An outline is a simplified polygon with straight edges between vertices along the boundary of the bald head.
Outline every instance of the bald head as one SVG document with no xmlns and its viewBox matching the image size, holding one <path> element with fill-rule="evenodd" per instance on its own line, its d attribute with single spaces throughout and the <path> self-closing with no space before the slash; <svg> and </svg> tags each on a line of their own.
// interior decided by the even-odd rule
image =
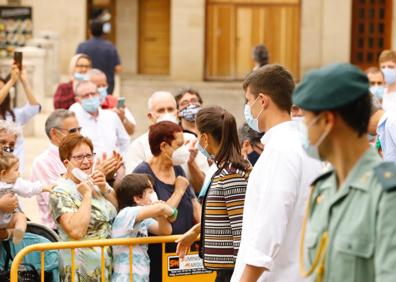
<svg viewBox="0 0 396 282">
<path fill-rule="evenodd" d="M 162 116 L 162 115 L 169 114 L 173 115 L 177 118 L 177 108 L 176 101 L 172 94 L 170 92 L 162 91 L 156 91 L 158 92 L 154 92 L 148 100 L 148 118 L 153 122 L 151 123 L 156 123 L 158 118 Z"/>
</svg>

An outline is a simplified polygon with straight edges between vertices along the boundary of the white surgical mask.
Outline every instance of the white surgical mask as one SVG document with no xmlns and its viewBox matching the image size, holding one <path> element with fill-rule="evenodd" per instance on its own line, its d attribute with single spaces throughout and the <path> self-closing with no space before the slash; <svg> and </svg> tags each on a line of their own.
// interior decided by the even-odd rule
<svg viewBox="0 0 396 282">
<path fill-rule="evenodd" d="M 305 125 L 305 123 L 301 123 L 303 126 L 305 132 L 304 136 L 303 147 L 308 156 L 312 158 L 317 160 L 322 161 L 322 160 L 319 153 L 319 147 L 322 143 L 329 133 L 331 131 L 326 131 L 321 134 L 315 144 L 311 144 L 309 140 L 308 131 L 308 129 L 318 121 L 320 116 L 318 114 L 310 124 L 309 126 Z"/>
<path fill-rule="evenodd" d="M 385 90 L 384 86 L 377 85 L 379 86 L 374 86 L 370 87 L 370 92 L 374 95 L 379 99 L 382 99 L 385 92 Z"/>
<path fill-rule="evenodd" d="M 172 155 L 172 161 L 173 165 L 178 166 L 183 164 L 187 162 L 189 157 L 190 157 L 190 153 L 186 146 L 184 145 L 175 150 L 174 151 Z"/>
<path fill-rule="evenodd" d="M 251 106 L 249 106 L 246 102 L 244 110 L 245 119 L 250 128 L 257 132 L 261 132 L 259 128 L 259 124 L 258 119 L 262 113 L 263 112 L 263 108 L 260 112 L 257 117 L 258 118 L 254 118 L 251 111 Z M 252 105 L 252 106 L 256 103 L 259 97 L 258 96 Z"/>
<path fill-rule="evenodd" d="M 164 114 L 159 117 L 158 116 L 157 123 L 163 121 L 168 121 L 172 122 L 176 124 L 178 124 L 178 117 L 177 119 L 176 115 L 169 113 L 165 113 L 167 114 Z"/>
<path fill-rule="evenodd" d="M 153 191 L 150 195 L 150 199 L 152 203 L 154 203 L 158 201 L 158 197 L 155 191 Z"/>
<path fill-rule="evenodd" d="M 389 85 L 391 85 L 395 83 L 396 81 L 396 70 L 386 67 L 381 69 L 384 75 L 384 79 L 386 84 Z"/>
</svg>

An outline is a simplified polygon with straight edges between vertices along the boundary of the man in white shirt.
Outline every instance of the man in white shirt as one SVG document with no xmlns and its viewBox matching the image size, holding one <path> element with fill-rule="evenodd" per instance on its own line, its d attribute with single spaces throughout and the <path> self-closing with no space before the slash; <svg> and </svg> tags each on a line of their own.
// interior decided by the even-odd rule
<svg viewBox="0 0 396 282">
<path fill-rule="evenodd" d="M 304 280 L 299 276 L 298 263 L 298 245 L 305 207 L 309 192 L 309 185 L 321 172 L 322 166 L 320 162 L 308 157 L 303 148 L 304 141 L 296 123 L 291 121 L 290 112 L 292 101 L 291 97 L 294 86 L 293 78 L 289 72 L 279 65 L 267 65 L 252 72 L 245 80 L 243 85 L 246 99 L 245 112 L 246 121 L 252 129 L 261 132 L 266 132 L 261 141 L 265 148 L 255 165 L 250 175 L 246 193 L 243 220 L 242 238 L 233 276 L 231 281 L 261 281 L 294 282 Z"/>
<path fill-rule="evenodd" d="M 47 118 L 45 125 L 45 130 L 50 142 L 49 147 L 42 153 L 33 160 L 31 181 L 39 181 L 44 185 L 54 184 L 67 170 L 61 161 L 59 155 L 59 150 L 58 148 L 62 140 L 69 134 L 77 132 L 80 132 L 81 128 L 73 111 L 62 109 L 57 109 Z M 42 225 L 43 224 L 53 229 L 57 228 L 50 213 L 49 206 L 49 193 L 41 193 L 35 197 L 39 207 Z"/>
<path fill-rule="evenodd" d="M 188 133 L 184 133 L 184 139 L 188 146 L 190 151 L 190 157 L 187 163 L 183 164 L 182 167 L 191 183 L 196 193 L 198 193 L 202 186 L 206 171 L 209 168 L 207 160 L 195 147 L 196 137 L 192 134 Z M 157 122 L 167 120 L 178 124 L 177 113 L 177 107 L 175 99 L 171 93 L 163 91 L 157 91 L 159 92 L 154 92 L 148 101 L 148 110 L 147 117 L 153 125 Z M 152 156 L 148 140 L 148 132 L 147 132 L 134 140 L 129 147 L 126 159 L 126 172 L 131 173 L 141 162 L 150 160 Z"/>
<path fill-rule="evenodd" d="M 384 50 L 379 57 L 379 62 L 380 68 L 384 76 L 385 83 L 387 88 L 383 97 L 382 104 L 385 111 L 391 111 L 396 112 L 396 52 L 392 50 Z"/>
<path fill-rule="evenodd" d="M 90 69 L 87 73 L 89 80 L 93 82 L 97 87 L 99 93 L 101 105 L 101 109 L 108 109 L 112 110 L 117 113 L 125 129 L 130 136 L 134 133 L 136 125 L 136 121 L 134 117 L 130 111 L 125 105 L 119 106 L 119 99 L 112 95 L 108 95 L 108 84 L 107 79 L 105 73 L 98 69 Z M 73 104 L 70 109 L 72 110 Z"/>
<path fill-rule="evenodd" d="M 93 143 L 96 155 L 100 158 L 104 152 L 108 156 L 112 155 L 113 150 L 121 153 L 121 155 L 125 156 L 130 140 L 129 136 L 119 118 L 115 112 L 108 110 L 102 110 L 100 107 L 100 100 L 96 85 L 92 82 L 88 81 L 83 81 L 78 83 L 75 90 L 77 103 L 70 109 L 75 112 L 78 121 L 81 127 L 82 127 L 81 134 L 91 139 Z"/>
</svg>

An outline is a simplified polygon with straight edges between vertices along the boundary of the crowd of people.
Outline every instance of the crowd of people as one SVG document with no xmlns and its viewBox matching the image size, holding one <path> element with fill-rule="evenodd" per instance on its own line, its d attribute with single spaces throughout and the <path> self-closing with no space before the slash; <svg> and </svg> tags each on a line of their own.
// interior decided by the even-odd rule
<svg viewBox="0 0 396 282">
<path fill-rule="evenodd" d="M 369 68 L 365 73 L 350 64 L 334 64 L 310 71 L 296 87 L 294 78 L 282 65 L 268 64 L 268 52 L 263 44 L 255 49 L 256 68 L 243 81 L 245 123 L 238 129 L 236 120 L 232 113 L 219 106 L 205 106 L 198 91 L 187 88 L 174 95 L 164 91 L 155 91 L 147 100 L 147 116 L 151 124 L 146 133 L 132 139 L 137 121 L 122 99 L 113 97 L 114 78 L 106 79 L 120 68 L 120 61 L 113 51 L 112 73 L 95 68 L 97 58 L 87 54 L 98 40 L 106 51 L 112 48 L 100 39 L 100 29 L 95 22 L 92 27 L 93 41 L 80 45 L 70 64 L 70 82 L 59 85 L 54 96 L 54 111 L 46 118 L 45 131 L 50 143 L 48 148 L 33 160 L 31 180 L 19 177 L 24 167 L 24 147 L 21 127 L 41 110 L 29 84 L 25 71 L 13 64 L 9 78 L 0 81 L 0 238 L 20 244 L 26 231 L 27 219 L 16 195 L 23 197 L 36 196 L 42 223 L 57 232 L 62 241 L 142 237 L 160 235 L 180 234 L 176 252 L 183 259 L 195 241 L 200 241 L 200 254 L 205 268 L 216 272 L 216 281 L 303 281 L 308 277 L 317 281 L 393 281 L 396 276 L 395 234 L 396 176 L 396 90 L 396 51 L 386 50 L 380 55 L 378 67 Z M 140 245 L 133 248 L 133 281 L 162 281 L 158 269 L 161 251 L 155 246 Z M 130 281 L 129 248 L 125 246 L 104 247 L 105 281 Z M 75 281 L 98 281 L 101 277 L 101 251 L 98 247 L 75 250 Z M 72 258 L 69 250 L 62 250 L 60 272 L 63 281 L 70 281 L 72 274 Z M 27 103 L 19 109 L 12 106 L 11 89 L 18 80 L 22 83 Z"/>
</svg>

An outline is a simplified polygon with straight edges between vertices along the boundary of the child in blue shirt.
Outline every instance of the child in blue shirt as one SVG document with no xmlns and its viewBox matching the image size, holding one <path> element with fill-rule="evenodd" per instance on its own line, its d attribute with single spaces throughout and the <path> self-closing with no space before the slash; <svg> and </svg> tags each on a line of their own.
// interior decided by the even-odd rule
<svg viewBox="0 0 396 282">
<path fill-rule="evenodd" d="M 114 221 L 112 228 L 112 238 L 128 238 L 147 237 L 148 232 L 157 235 L 169 235 L 173 232 L 169 221 L 174 221 L 177 216 L 177 210 L 163 202 L 155 201 L 156 197 L 153 187 L 153 180 L 150 175 L 133 173 L 124 177 L 120 185 L 116 190 L 116 194 L 120 210 Z M 112 277 L 112 282 L 117 282 L 130 281 L 129 246 L 113 246 L 113 265 L 114 271 Z M 150 260 L 147 251 L 148 245 L 133 245 L 133 281 L 149 281 L 150 265 Z"/>
</svg>

